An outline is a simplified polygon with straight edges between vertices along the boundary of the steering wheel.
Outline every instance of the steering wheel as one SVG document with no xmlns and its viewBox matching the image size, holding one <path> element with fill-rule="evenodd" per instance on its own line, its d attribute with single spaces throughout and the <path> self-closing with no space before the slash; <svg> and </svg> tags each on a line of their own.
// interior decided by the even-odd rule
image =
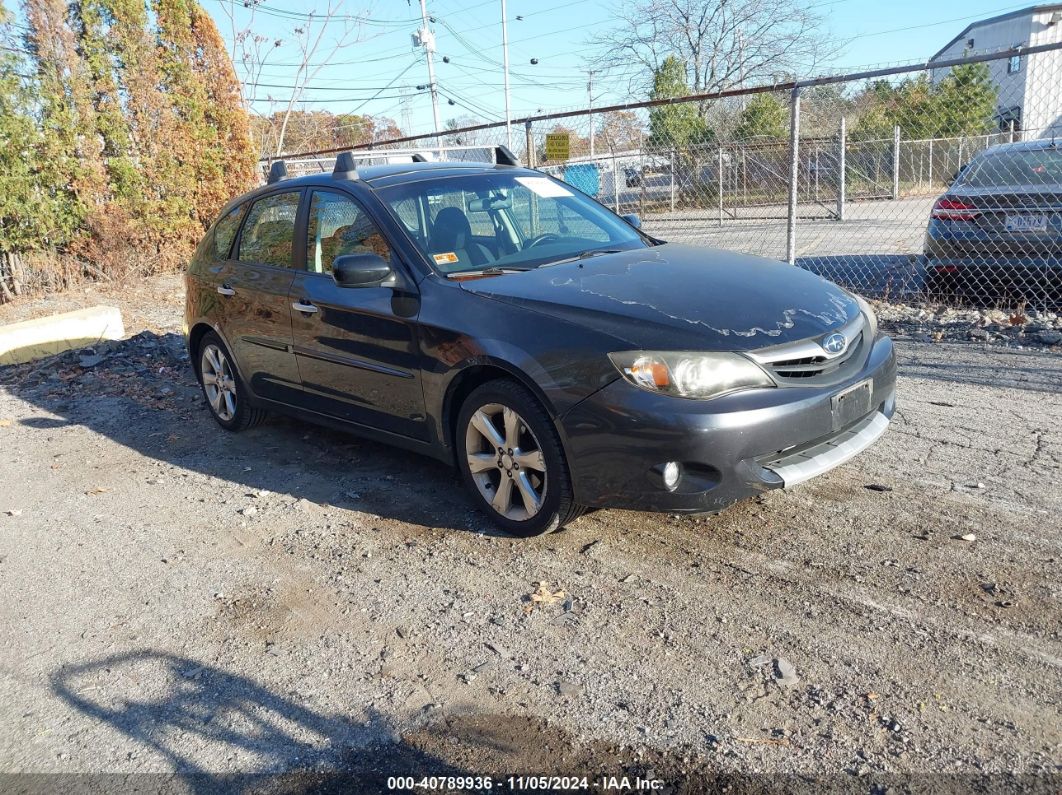
<svg viewBox="0 0 1062 795">
<path fill-rule="evenodd" d="M 529 249 L 547 242 L 552 242 L 560 240 L 560 236 L 554 233 L 543 233 L 533 238 L 527 242 L 524 248 Z"/>
</svg>

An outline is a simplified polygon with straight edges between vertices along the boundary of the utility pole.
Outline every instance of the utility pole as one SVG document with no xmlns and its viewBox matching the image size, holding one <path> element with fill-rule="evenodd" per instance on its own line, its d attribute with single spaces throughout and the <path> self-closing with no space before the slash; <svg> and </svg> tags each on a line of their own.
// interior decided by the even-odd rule
<svg viewBox="0 0 1062 795">
<path fill-rule="evenodd" d="M 504 83 L 504 92 L 506 143 L 507 147 L 511 150 L 512 144 L 509 74 L 509 49 L 508 44 L 507 21 L 506 0 L 501 0 L 502 41 L 503 49 Z M 424 0 L 421 1 L 423 6 Z"/>
<path fill-rule="evenodd" d="M 429 79 L 429 86 L 433 108 L 434 126 L 437 144 L 441 126 L 438 99 L 438 92 L 434 67 L 434 60 L 435 42 L 434 33 L 429 27 L 429 19 L 426 7 L 426 0 L 420 0 L 422 15 L 422 28 L 418 30 L 414 37 L 414 42 L 425 49 Z"/>
<path fill-rule="evenodd" d="M 587 85 L 588 97 L 589 138 L 589 151 L 591 159 L 595 157 L 595 127 L 593 115 L 593 98 L 592 94 L 593 86 L 593 70 L 588 70 L 588 81 Z"/>
</svg>

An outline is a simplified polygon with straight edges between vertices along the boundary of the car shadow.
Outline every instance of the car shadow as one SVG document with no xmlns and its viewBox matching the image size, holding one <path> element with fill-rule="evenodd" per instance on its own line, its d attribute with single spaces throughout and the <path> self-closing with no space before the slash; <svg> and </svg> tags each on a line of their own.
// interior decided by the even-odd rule
<svg viewBox="0 0 1062 795">
<path fill-rule="evenodd" d="M 181 656 L 146 648 L 61 668 L 51 675 L 51 689 L 64 702 L 86 716 L 114 730 L 135 743 L 130 760 L 148 754 L 147 764 L 158 770 L 154 757 L 164 759 L 169 773 L 77 774 L 78 786 L 88 791 L 125 791 L 139 785 L 150 791 L 165 790 L 164 779 L 176 779 L 192 792 L 383 792 L 387 775 L 462 775 L 459 767 L 396 739 L 392 725 L 372 709 L 360 723 L 345 716 L 324 714 L 275 693 L 251 679 Z M 107 758 L 100 758 L 100 766 L 114 766 Z"/>
<path fill-rule="evenodd" d="M 225 432 L 214 422 L 193 373 L 180 334 L 143 332 L 132 338 L 21 365 L 0 367 L 0 385 L 47 413 L 20 421 L 26 427 L 55 431 L 78 424 L 150 458 L 200 474 L 244 486 L 249 494 L 278 494 L 320 505 L 335 507 L 430 528 L 466 530 L 495 535 L 496 531 L 487 518 L 472 506 L 454 469 L 441 462 L 342 432 L 275 415 L 255 429 L 236 434 Z"/>
</svg>

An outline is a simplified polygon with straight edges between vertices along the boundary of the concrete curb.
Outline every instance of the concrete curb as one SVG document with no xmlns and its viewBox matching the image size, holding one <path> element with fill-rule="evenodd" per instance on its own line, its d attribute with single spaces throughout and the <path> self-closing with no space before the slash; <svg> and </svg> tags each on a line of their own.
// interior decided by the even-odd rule
<svg viewBox="0 0 1062 795">
<path fill-rule="evenodd" d="M 103 340 L 114 340 L 124 338 L 125 332 L 119 308 L 106 306 L 98 306 L 20 322 L 0 327 L 0 365 L 17 364 L 52 355 L 68 350 L 88 346 Z"/>
</svg>

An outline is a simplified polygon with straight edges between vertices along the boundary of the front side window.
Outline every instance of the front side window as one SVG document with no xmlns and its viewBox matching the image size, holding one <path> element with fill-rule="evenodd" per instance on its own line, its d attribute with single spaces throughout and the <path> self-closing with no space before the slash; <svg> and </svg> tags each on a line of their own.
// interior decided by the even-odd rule
<svg viewBox="0 0 1062 795">
<path fill-rule="evenodd" d="M 308 224 L 307 266 L 310 271 L 323 274 L 332 274 L 334 260 L 341 255 L 368 253 L 377 254 L 389 262 L 391 257 L 390 247 L 378 228 L 360 205 L 348 196 L 328 191 L 314 191 L 311 197 Z"/>
<path fill-rule="evenodd" d="M 542 174 L 486 173 L 413 182 L 381 190 L 378 194 L 408 229 L 413 221 L 418 224 L 411 236 L 426 258 L 438 271 L 448 273 L 497 268 L 524 269 L 535 268 L 593 251 L 647 247 L 650 243 L 634 229 L 593 200 Z M 424 208 L 419 214 L 409 213 L 409 203 Z"/>
<path fill-rule="evenodd" d="M 293 267 L 295 223 L 301 196 L 301 192 L 286 192 L 271 195 L 257 200 L 251 207 L 240 239 L 238 259 L 243 262 L 263 264 L 288 268 Z"/>
</svg>

